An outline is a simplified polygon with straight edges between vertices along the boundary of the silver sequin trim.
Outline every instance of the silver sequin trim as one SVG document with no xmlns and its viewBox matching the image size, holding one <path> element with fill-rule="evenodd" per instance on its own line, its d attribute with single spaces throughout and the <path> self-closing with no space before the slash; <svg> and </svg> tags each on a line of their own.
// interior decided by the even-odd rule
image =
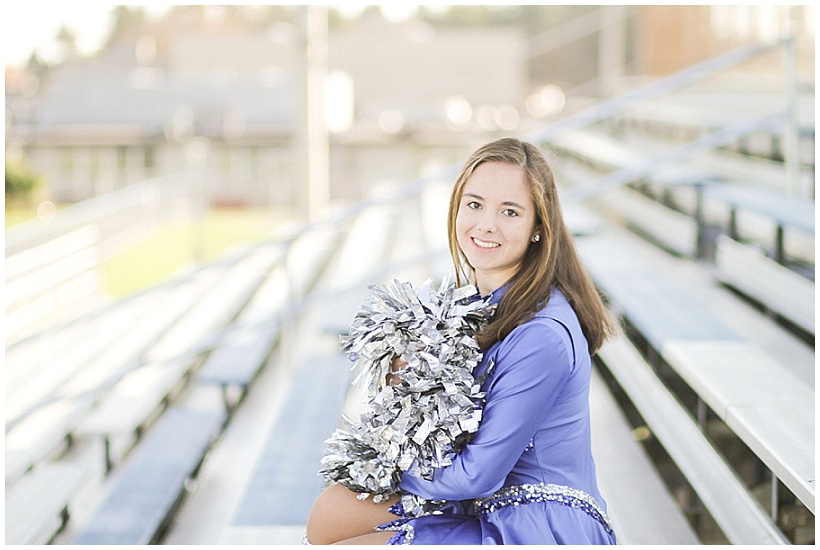
<svg viewBox="0 0 820 550">
<path fill-rule="evenodd" d="M 474 500 L 474 504 L 479 513 L 490 513 L 506 507 L 539 502 L 555 502 L 578 509 L 588 514 L 604 526 L 607 532 L 611 533 L 612 529 L 609 519 L 606 514 L 593 497 L 584 491 L 561 485 L 539 483 L 541 484 L 527 484 L 505 487 L 490 496 Z"/>
<path fill-rule="evenodd" d="M 380 532 L 386 532 L 395 531 L 398 533 L 389 540 L 387 544 L 392 545 L 411 545 L 415 535 L 413 526 L 409 524 L 403 523 L 407 520 L 395 520 L 395 521 L 375 527 L 375 531 Z"/>
</svg>

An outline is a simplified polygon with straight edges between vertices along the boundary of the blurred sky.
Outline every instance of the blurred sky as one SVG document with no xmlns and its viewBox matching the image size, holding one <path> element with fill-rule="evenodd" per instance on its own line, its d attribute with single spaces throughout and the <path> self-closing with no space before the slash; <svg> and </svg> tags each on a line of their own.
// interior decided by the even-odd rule
<svg viewBox="0 0 820 550">
<path fill-rule="evenodd" d="M 77 36 L 77 44 L 81 52 L 90 53 L 98 48 L 109 32 L 113 8 L 122 2 L 85 1 L 81 2 L 48 2 L 33 0 L 18 0 L 11 2 L 4 2 L 2 9 L 2 37 L 5 66 L 19 66 L 25 63 L 35 49 L 44 60 L 49 60 L 55 53 L 54 39 L 63 24 Z M 149 14 L 162 13 L 172 2 L 142 2 Z"/>
</svg>

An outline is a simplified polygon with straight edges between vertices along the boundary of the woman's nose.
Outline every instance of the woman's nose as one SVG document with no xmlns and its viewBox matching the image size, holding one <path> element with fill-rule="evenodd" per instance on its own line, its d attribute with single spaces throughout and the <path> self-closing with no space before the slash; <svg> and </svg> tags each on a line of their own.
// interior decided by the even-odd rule
<svg viewBox="0 0 820 550">
<path fill-rule="evenodd" d="M 493 214 L 487 211 L 482 213 L 477 225 L 479 230 L 485 232 L 494 232 L 496 229 L 496 222 L 495 218 Z"/>
</svg>

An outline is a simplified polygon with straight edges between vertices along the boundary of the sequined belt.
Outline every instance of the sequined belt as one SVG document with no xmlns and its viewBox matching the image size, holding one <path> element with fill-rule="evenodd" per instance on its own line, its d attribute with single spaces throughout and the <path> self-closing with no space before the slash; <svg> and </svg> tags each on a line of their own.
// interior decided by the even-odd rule
<svg viewBox="0 0 820 550">
<path fill-rule="evenodd" d="M 612 533 L 612 527 L 606 514 L 594 498 L 586 492 L 563 485 L 538 483 L 540 484 L 525 484 L 506 487 L 487 497 L 476 499 L 473 502 L 478 513 L 487 514 L 509 506 L 515 506 L 539 502 L 554 502 L 578 509 L 586 513 L 601 524 L 608 533 Z"/>
</svg>

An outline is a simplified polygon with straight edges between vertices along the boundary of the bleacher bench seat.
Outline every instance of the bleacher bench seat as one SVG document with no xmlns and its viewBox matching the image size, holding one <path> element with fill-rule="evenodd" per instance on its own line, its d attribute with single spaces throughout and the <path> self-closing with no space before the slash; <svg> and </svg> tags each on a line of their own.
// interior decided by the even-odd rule
<svg viewBox="0 0 820 550">
<path fill-rule="evenodd" d="M 672 266 L 651 258 L 648 251 L 611 238 L 590 237 L 579 242 L 579 250 L 593 278 L 606 294 L 616 310 L 643 336 L 652 348 L 696 393 L 703 402 L 715 411 L 758 456 L 774 474 L 784 482 L 807 507 L 814 509 L 813 471 L 814 453 L 801 442 L 813 441 L 813 390 L 751 341 L 740 336 L 709 310 L 705 294 L 699 294 L 692 282 L 676 275 Z M 782 402 L 772 403 L 770 392 L 787 397 L 788 404 Z"/>
<path fill-rule="evenodd" d="M 225 416 L 222 410 L 191 410 L 176 406 L 169 409 L 142 442 L 126 464 L 111 479 L 111 487 L 97 511 L 74 539 L 71 544 L 155 544 L 160 541 L 166 527 L 186 491 L 186 482 L 195 475 L 207 452 L 221 432 Z"/>
<path fill-rule="evenodd" d="M 707 439 L 698 425 L 657 377 L 652 369 L 626 337 L 622 336 L 608 341 L 600 351 L 600 357 L 618 381 L 650 428 L 691 485 L 703 504 L 709 511 L 731 544 L 785 544 L 785 538 L 762 508 L 747 491 L 744 485 Z"/>
<path fill-rule="evenodd" d="M 70 508 L 72 500 L 91 476 L 91 470 L 80 465 L 56 463 L 42 463 L 6 490 L 5 509 L 5 544 L 12 545 L 49 544 L 68 522 L 70 517 Z"/>
<path fill-rule="evenodd" d="M 679 505 L 664 483 L 647 453 L 634 438 L 627 420 L 597 370 L 593 370 L 590 391 L 590 404 L 593 456 L 596 461 L 598 483 L 619 544 L 623 545 L 650 544 L 699 544 L 698 540 Z"/>
</svg>

